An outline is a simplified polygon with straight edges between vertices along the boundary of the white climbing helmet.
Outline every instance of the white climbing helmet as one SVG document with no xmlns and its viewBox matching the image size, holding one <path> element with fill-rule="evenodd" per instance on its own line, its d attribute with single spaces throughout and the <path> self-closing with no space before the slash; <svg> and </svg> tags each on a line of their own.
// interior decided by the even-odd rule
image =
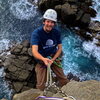
<svg viewBox="0 0 100 100">
<path fill-rule="evenodd" d="M 44 19 L 47 19 L 57 22 L 57 12 L 56 11 L 52 9 L 48 9 L 48 11 L 47 9 L 43 16 Z"/>
</svg>

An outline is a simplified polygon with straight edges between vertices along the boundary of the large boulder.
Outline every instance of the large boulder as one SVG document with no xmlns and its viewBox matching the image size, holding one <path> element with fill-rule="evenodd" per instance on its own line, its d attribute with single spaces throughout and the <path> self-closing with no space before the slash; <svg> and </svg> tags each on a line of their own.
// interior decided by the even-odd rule
<svg viewBox="0 0 100 100">
<path fill-rule="evenodd" d="M 91 20 L 90 21 L 91 17 L 95 17 L 96 16 L 96 12 L 92 7 L 91 9 L 92 4 L 92 0 L 40 0 L 38 4 L 38 5 L 40 9 L 40 10 L 44 11 L 49 8 L 52 8 L 56 10 L 58 14 L 58 19 L 62 21 L 62 22 L 68 26 L 77 26 L 81 28 L 87 28 Z"/>
<path fill-rule="evenodd" d="M 39 95 L 43 92 L 37 89 L 30 89 L 30 90 L 22 92 L 22 93 L 14 95 L 13 100 L 35 100 L 35 98 L 39 96 Z"/>
<path fill-rule="evenodd" d="M 45 11 L 46 9 L 50 8 L 54 8 L 56 5 L 61 4 L 62 4 L 62 1 L 60 0 L 40 0 L 38 3 L 38 5 L 40 9 Z"/>
<path fill-rule="evenodd" d="M 73 97 L 77 99 L 75 100 L 100 100 L 100 81 L 91 80 L 89 81 L 79 82 L 73 81 L 68 83 L 67 85 L 63 86 L 61 90 L 64 91 L 65 91 L 66 94 L 70 96 L 74 96 Z M 58 93 L 56 94 L 54 94 L 53 97 L 62 97 L 62 95 Z"/>
<path fill-rule="evenodd" d="M 72 81 L 70 82 L 61 88 L 61 92 L 62 91 L 65 93 L 69 96 L 73 96 L 73 97 L 77 99 L 75 100 L 100 100 L 100 83 L 99 81 L 91 80 L 89 81 L 80 82 Z M 43 92 L 36 89 L 33 89 L 26 91 L 19 94 L 16 94 L 13 98 L 13 100 L 35 100 L 35 98 L 41 95 L 43 95 Z M 54 93 L 53 92 L 52 97 L 63 97 L 61 93 L 58 92 L 60 91 L 56 91 L 56 93 Z M 69 98 L 68 100 L 70 100 Z"/>
<path fill-rule="evenodd" d="M 3 67 L 4 66 L 5 71 L 6 73 L 5 78 L 13 82 L 11 84 L 16 93 L 26 90 L 27 88 L 24 87 L 30 87 L 28 88 L 32 87 L 31 88 L 35 87 L 36 81 L 35 71 L 34 67 L 35 63 L 34 59 L 32 55 L 32 50 L 28 41 L 26 40 L 21 43 L 13 45 L 9 51 L 9 54 L 2 54 L 0 57 L 0 63 Z M 25 83 L 27 84 L 24 84 Z"/>
<path fill-rule="evenodd" d="M 94 30 L 92 31 L 100 32 L 100 22 L 98 21 L 91 21 L 91 23 L 89 25 L 89 29 Z"/>
</svg>

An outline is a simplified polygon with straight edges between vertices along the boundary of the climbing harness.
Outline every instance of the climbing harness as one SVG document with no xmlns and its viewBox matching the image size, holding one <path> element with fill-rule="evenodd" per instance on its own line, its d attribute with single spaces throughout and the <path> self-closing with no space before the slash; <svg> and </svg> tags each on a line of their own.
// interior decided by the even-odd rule
<svg viewBox="0 0 100 100">
<path fill-rule="evenodd" d="M 52 82 L 52 77 L 51 72 L 50 63 L 47 67 L 47 77 L 46 86 L 45 84 L 46 88 L 44 90 L 43 95 L 45 96 L 40 96 L 35 99 L 36 100 L 76 100 L 73 96 L 69 96 L 56 85 L 55 82 Z M 47 92 L 52 88 L 54 89 L 63 96 L 63 98 L 57 97 L 45 97 L 47 96 Z"/>
<path fill-rule="evenodd" d="M 57 61 L 54 61 L 53 64 L 55 64 L 57 67 L 62 68 L 62 66 L 61 62 L 58 63 L 56 62 L 61 60 L 60 59 L 59 57 L 56 59 Z M 50 56 L 47 57 L 50 59 L 52 59 L 52 57 Z"/>
</svg>

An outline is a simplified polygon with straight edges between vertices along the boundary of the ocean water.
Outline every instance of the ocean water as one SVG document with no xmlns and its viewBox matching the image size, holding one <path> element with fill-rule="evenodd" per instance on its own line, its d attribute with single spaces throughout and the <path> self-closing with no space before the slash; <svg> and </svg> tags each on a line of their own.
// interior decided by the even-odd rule
<svg viewBox="0 0 100 100">
<path fill-rule="evenodd" d="M 36 28 L 42 24 L 42 16 L 37 7 L 38 6 L 33 5 L 25 0 L 0 0 L 0 51 L 7 49 L 8 47 L 12 45 L 13 42 L 20 42 L 26 39 L 30 40 L 31 32 Z M 60 30 L 61 28 L 62 35 L 63 53 L 64 53 L 63 58 L 63 63 L 62 61 L 64 71 L 65 73 L 66 74 L 70 72 L 71 72 L 75 75 L 79 76 L 81 80 L 89 80 L 93 79 L 96 80 L 100 80 L 100 47 L 97 47 L 95 44 L 95 39 L 91 42 L 87 42 L 84 40 L 80 39 L 80 37 L 76 35 L 75 34 L 74 32 L 64 27 L 62 26 L 64 25 L 59 25 Z M 9 100 L 11 99 L 11 95 L 13 91 L 10 89 L 8 83 L 5 81 L 4 76 L 4 69 L 2 68 L 0 68 L 0 99 L 2 98 L 6 98 Z M 98 13 L 97 17 L 92 20 L 99 20 L 100 14 L 100 4 L 99 2 L 100 0 L 95 0 L 93 7 L 94 8 L 98 11 Z M 34 2 L 37 2 L 39 0 L 34 0 Z"/>
<path fill-rule="evenodd" d="M 93 4 L 92 8 L 94 8 L 97 12 L 97 16 L 94 18 L 91 19 L 94 20 L 100 21 L 100 0 L 93 0 Z"/>
<path fill-rule="evenodd" d="M 81 39 L 80 38 L 80 37 L 74 34 L 73 33 L 73 32 L 68 29 L 66 29 L 62 30 L 62 31 L 64 35 L 62 43 L 63 41 L 63 66 L 65 74 L 68 74 L 70 72 L 79 77 L 80 77 L 81 82 L 82 81 L 85 80 L 89 80 L 91 79 L 96 80 L 100 80 L 100 51 L 99 53 L 100 48 L 95 45 L 95 46 L 90 45 L 90 42 L 87 42 Z M 94 53 L 93 51 L 94 49 Z"/>
<path fill-rule="evenodd" d="M 5 81 L 4 76 L 5 75 L 4 70 L 3 68 L 0 68 L 0 99 L 4 98 L 8 98 L 6 99 L 10 100 L 13 92 L 14 91 L 10 89 L 8 84 L 9 83 Z"/>
</svg>

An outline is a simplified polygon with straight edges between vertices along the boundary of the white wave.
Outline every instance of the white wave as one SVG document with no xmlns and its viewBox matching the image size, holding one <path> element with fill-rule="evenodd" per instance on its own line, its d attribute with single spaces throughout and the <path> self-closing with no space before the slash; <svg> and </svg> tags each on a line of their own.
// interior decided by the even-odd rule
<svg viewBox="0 0 100 100">
<path fill-rule="evenodd" d="M 77 75 L 80 79 L 81 81 L 86 80 L 91 80 L 89 79 L 94 80 L 95 79 L 96 80 L 100 80 L 100 73 L 98 73 L 98 71 L 92 74 L 92 75 L 88 73 L 83 73 L 79 72 Z M 79 74 L 79 75 L 78 76 L 78 74 Z"/>
<path fill-rule="evenodd" d="M 97 62 L 100 64 L 100 47 L 97 47 L 95 43 L 97 43 L 97 41 L 94 37 L 94 39 L 91 43 L 90 41 L 88 42 L 84 42 L 83 45 L 84 50 L 85 50 L 91 55 L 95 57 Z M 94 18 L 90 18 L 95 21 L 96 19 L 96 21 L 100 21 L 100 0 L 93 0 L 93 4 L 92 9 L 93 7 L 96 11 L 97 12 L 97 16 Z"/>
<path fill-rule="evenodd" d="M 97 47 L 95 43 L 97 42 L 95 38 L 93 41 L 85 42 L 87 41 L 83 42 L 83 49 L 89 53 L 91 55 L 95 57 L 97 62 L 100 64 L 100 47 Z"/>
<path fill-rule="evenodd" d="M 10 40 L 5 39 L 1 39 L 3 40 L 0 40 L 0 50 L 5 50 L 9 48 L 9 46 Z"/>
<path fill-rule="evenodd" d="M 5 75 L 3 66 L 1 69 L 0 67 L 0 77 L 4 77 Z"/>
<path fill-rule="evenodd" d="M 94 8 L 96 10 L 97 14 L 98 15 L 94 18 L 91 19 L 94 20 L 100 21 L 100 0 L 93 0 L 93 4 L 92 8 Z"/>
<path fill-rule="evenodd" d="M 31 18 L 31 17 L 35 17 L 36 15 L 36 9 L 37 7 L 30 3 L 26 0 L 19 0 L 13 3 L 12 1 L 12 3 L 10 2 L 11 7 L 10 8 L 11 13 L 17 18 L 23 20 L 27 20 Z M 37 2 L 37 0 L 34 1 Z"/>
<path fill-rule="evenodd" d="M 78 64 L 77 64 L 73 62 L 73 63 L 68 61 L 67 63 L 66 59 L 64 59 L 64 63 L 63 63 L 65 67 L 64 68 L 64 73 L 67 74 L 71 72 L 72 73 L 75 75 L 76 73 L 76 76 L 78 72 L 79 74 L 79 68 Z"/>
</svg>

